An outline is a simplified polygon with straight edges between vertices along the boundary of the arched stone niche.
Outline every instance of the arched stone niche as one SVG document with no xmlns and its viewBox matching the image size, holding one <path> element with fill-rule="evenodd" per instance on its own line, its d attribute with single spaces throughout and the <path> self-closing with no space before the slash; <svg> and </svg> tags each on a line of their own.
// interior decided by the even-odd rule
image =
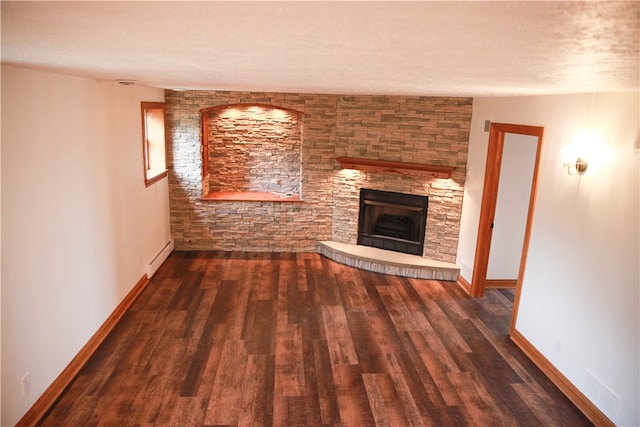
<svg viewBox="0 0 640 427">
<path fill-rule="evenodd" d="M 231 104 L 201 109 L 202 131 L 203 179 L 203 198 L 215 200 L 301 200 L 301 176 L 302 112 L 267 104 Z"/>
</svg>

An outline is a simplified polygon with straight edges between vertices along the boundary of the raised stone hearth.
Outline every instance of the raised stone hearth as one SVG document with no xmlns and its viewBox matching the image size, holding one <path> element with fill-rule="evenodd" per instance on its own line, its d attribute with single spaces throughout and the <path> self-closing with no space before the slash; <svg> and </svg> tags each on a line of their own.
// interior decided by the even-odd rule
<svg viewBox="0 0 640 427">
<path fill-rule="evenodd" d="M 369 271 L 406 277 L 450 281 L 457 281 L 460 270 L 458 266 L 452 263 L 434 260 L 418 256 L 359 245 L 346 244 L 332 241 L 318 241 L 316 250 L 321 254 L 337 262 Z"/>
</svg>

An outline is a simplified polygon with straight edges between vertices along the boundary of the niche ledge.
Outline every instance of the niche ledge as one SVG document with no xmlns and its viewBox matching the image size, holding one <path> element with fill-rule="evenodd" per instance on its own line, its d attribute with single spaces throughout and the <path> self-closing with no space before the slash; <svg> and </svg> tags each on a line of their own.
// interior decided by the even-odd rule
<svg viewBox="0 0 640 427">
<path fill-rule="evenodd" d="M 243 201 L 266 202 L 303 202 L 303 201 L 298 194 L 288 196 L 267 192 L 243 191 L 225 191 L 223 192 L 211 192 L 201 197 L 200 200 L 207 201 Z"/>
<path fill-rule="evenodd" d="M 451 174 L 455 167 L 447 166 L 423 164 L 372 159 L 345 157 L 336 157 L 335 159 L 343 169 L 353 169 L 368 172 L 386 173 L 420 177 L 438 178 L 451 179 Z"/>
</svg>

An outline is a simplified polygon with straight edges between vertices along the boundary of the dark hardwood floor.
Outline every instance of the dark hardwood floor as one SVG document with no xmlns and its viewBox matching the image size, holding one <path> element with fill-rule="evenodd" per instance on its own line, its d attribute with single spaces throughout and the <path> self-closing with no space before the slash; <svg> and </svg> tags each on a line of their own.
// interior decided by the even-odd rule
<svg viewBox="0 0 640 427">
<path fill-rule="evenodd" d="M 42 426 L 131 426 L 135 425 L 180 426 L 320 426 L 577 426 L 592 425 L 507 338 L 514 291 L 491 289 L 483 299 L 471 299 L 454 283 L 387 276 L 343 266 L 313 253 L 174 252 L 43 420 Z"/>
</svg>

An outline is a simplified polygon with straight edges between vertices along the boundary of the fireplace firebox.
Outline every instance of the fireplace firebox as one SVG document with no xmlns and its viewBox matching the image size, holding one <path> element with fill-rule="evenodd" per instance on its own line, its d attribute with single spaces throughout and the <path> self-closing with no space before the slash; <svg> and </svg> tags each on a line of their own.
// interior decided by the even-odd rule
<svg viewBox="0 0 640 427">
<path fill-rule="evenodd" d="M 360 189 L 360 204 L 358 224 L 358 244 L 368 246 L 416 255 L 423 255 L 428 201 L 428 196 L 393 192 L 369 189 Z"/>
</svg>

